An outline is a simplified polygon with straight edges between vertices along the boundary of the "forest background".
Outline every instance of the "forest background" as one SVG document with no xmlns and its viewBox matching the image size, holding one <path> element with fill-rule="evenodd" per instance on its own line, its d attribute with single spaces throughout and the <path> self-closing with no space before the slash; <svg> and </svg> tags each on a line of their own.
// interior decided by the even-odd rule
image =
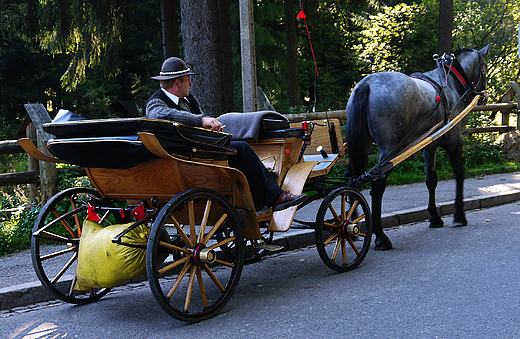
<svg viewBox="0 0 520 339">
<path fill-rule="evenodd" d="M 242 111 L 239 0 L 3 0 L 0 4 L 0 140 L 13 140 L 26 115 L 23 105 L 27 103 L 43 103 L 53 117 L 62 107 L 88 118 L 105 118 L 128 115 L 124 103 L 136 103 L 141 110 L 147 100 L 158 88 L 158 83 L 150 78 L 158 73 L 164 58 L 171 56 L 181 56 L 201 75 L 193 77 L 193 92 L 199 99 L 206 114 L 216 116 L 229 111 Z M 334 110 L 343 110 L 354 85 L 365 76 L 378 71 L 422 72 L 435 68 L 434 53 L 449 52 L 445 44 L 479 49 L 491 42 L 491 54 L 487 57 L 489 102 L 495 102 L 509 87 L 509 81 L 517 81 L 520 70 L 518 27 L 520 20 L 520 2 L 504 0 L 333 0 L 253 0 L 258 83 L 277 112 L 288 113 Z M 10 236 L 25 228 L 30 229 L 38 210 L 32 209 L 2 222 L 0 229 L 0 255 L 13 245 L 2 244 L 2 227 L 11 224 Z M 0 210 L 24 204 L 24 188 L 14 187 L 3 190 L 0 200 Z M 0 173 L 26 170 L 26 156 L 21 155 L 0 155 Z M 491 113 L 472 113 L 468 125 L 472 127 L 490 123 L 487 119 Z M 423 165 L 415 163 L 413 169 L 403 164 L 403 172 L 410 173 Z M 483 135 L 479 141 L 492 142 L 496 135 Z M 485 157 L 478 152 L 465 158 L 481 160 Z M 440 9 L 447 3 L 452 6 L 447 14 Z M 306 19 L 296 17 L 303 8 Z M 500 155 L 493 151 L 490 156 L 500 160 Z"/>
<path fill-rule="evenodd" d="M 159 85 L 149 77 L 157 74 L 165 57 L 178 56 L 185 58 L 201 75 L 194 77 L 193 91 L 199 98 L 207 114 L 215 116 L 225 112 L 242 110 L 242 102 L 238 0 L 201 1 L 189 0 L 4 0 L 0 6 L 0 136 L 2 140 L 12 138 L 26 114 L 22 104 L 33 102 L 45 103 L 52 115 L 63 107 L 88 118 L 104 118 L 125 114 L 121 107 L 121 101 L 137 102 L 140 108 Z M 254 0 L 254 9 L 258 83 L 278 112 L 344 110 L 350 91 L 363 76 L 379 71 L 422 72 L 435 68 L 433 54 L 438 53 L 439 28 L 450 27 L 450 22 L 439 21 L 439 0 L 407 1 L 383 0 L 338 0 L 334 1 L 300 0 Z M 488 84 L 492 101 L 508 89 L 508 81 L 517 79 L 520 66 L 518 55 L 518 24 L 520 20 L 520 3 L 503 0 L 453 0 L 453 45 L 480 49 L 491 42 L 493 51 L 487 59 L 489 65 Z M 317 78 L 310 46 L 311 40 L 319 74 Z M 305 21 L 296 17 L 302 8 L 306 15 Z M 292 62 L 288 61 L 294 50 L 296 54 Z M 297 80 L 291 80 L 296 67 Z M 306 23 L 312 40 L 307 37 Z"/>
</svg>

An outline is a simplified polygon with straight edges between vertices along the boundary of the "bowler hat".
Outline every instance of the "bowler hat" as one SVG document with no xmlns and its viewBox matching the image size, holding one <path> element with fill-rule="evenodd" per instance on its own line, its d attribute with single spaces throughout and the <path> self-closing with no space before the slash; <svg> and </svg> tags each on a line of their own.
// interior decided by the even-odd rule
<svg viewBox="0 0 520 339">
<path fill-rule="evenodd" d="M 177 57 L 170 57 L 164 61 L 161 68 L 160 75 L 152 77 L 150 78 L 157 80 L 167 80 L 176 78 L 187 75 L 196 75 L 196 73 L 192 72 L 190 68 L 186 64 L 183 60 Z"/>
</svg>

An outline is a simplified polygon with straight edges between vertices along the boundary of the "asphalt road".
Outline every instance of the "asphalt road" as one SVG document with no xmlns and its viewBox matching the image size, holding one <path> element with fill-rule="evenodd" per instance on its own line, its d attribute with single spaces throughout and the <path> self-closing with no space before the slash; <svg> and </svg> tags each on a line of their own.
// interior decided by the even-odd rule
<svg viewBox="0 0 520 339">
<path fill-rule="evenodd" d="M 0 320 L 0 335 L 10 339 L 35 338 L 233 338 L 518 338 L 520 334 L 520 250 L 520 201 L 500 206 L 467 213 L 469 226 L 429 229 L 427 223 L 409 224 L 386 230 L 396 248 L 386 252 L 370 251 L 361 266 L 354 271 L 340 274 L 328 269 L 321 261 L 314 246 L 272 255 L 255 264 L 245 266 L 239 285 L 232 299 L 219 315 L 202 323 L 188 324 L 172 319 L 160 309 L 146 284 L 113 292 L 98 302 L 80 307 L 61 303 L 33 305 Z M 447 225 L 451 221 L 450 217 L 445 220 Z"/>
</svg>

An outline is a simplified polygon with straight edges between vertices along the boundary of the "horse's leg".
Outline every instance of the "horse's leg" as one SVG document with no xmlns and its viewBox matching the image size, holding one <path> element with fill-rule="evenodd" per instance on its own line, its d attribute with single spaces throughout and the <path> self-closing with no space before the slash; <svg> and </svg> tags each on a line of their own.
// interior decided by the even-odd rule
<svg viewBox="0 0 520 339">
<path fill-rule="evenodd" d="M 443 227 L 444 223 L 440 216 L 439 216 L 437 212 L 437 208 L 435 198 L 435 191 L 438 182 L 438 178 L 436 168 L 436 155 L 437 147 L 433 148 L 425 148 L 423 152 L 424 156 L 426 171 L 426 183 L 429 193 L 429 200 L 427 209 L 430 215 L 429 222 L 431 228 L 438 228 Z"/>
<path fill-rule="evenodd" d="M 462 159 L 462 143 L 460 143 L 450 152 L 448 152 L 449 159 L 455 176 L 456 184 L 455 211 L 453 222 L 452 226 L 466 226 L 468 222 L 465 216 L 463 202 L 463 185 L 464 181 L 465 173 L 464 167 Z"/>
<path fill-rule="evenodd" d="M 371 186 L 372 206 L 372 216 L 373 232 L 376 236 L 375 243 L 375 249 L 384 251 L 389 250 L 393 248 L 391 241 L 383 231 L 381 213 L 382 215 L 382 200 L 383 194 L 386 188 L 387 179 L 385 178 L 391 173 L 386 173 L 386 177 L 383 179 L 376 180 L 372 182 Z"/>
</svg>

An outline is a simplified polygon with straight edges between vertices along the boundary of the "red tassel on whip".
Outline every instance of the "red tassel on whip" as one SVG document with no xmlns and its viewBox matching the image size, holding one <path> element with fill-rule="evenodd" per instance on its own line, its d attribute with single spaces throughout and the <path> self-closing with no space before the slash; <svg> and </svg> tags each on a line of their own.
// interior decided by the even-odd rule
<svg viewBox="0 0 520 339">
<path fill-rule="evenodd" d="M 301 10 L 297 16 L 298 19 L 303 19 L 305 22 L 305 24 L 309 41 L 310 46 L 312 55 L 313 57 L 314 65 L 315 63 L 316 76 L 319 77 L 319 75 L 316 60 L 312 44 L 309 30 L 308 25 L 306 20 L 306 16 L 303 10 L 303 7 L 300 2 L 301 8 Z"/>
</svg>

